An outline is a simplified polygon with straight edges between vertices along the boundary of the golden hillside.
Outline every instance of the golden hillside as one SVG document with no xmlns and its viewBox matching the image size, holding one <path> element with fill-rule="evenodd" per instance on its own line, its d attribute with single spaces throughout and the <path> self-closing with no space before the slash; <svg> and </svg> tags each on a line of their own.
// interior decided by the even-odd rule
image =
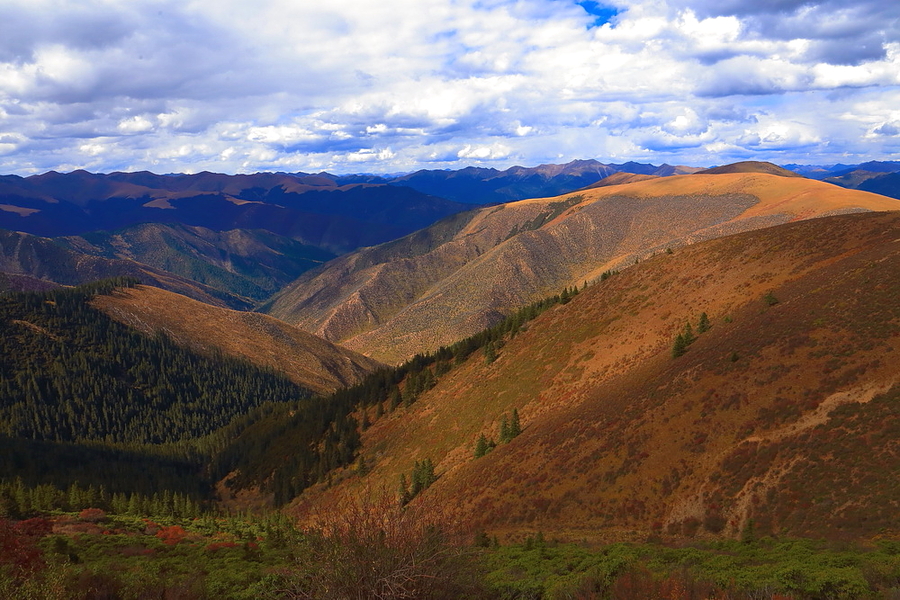
<svg viewBox="0 0 900 600">
<path fill-rule="evenodd" d="M 481 330 L 513 309 L 573 285 L 596 279 L 606 270 L 623 268 L 663 250 L 725 235 L 823 215 L 859 211 L 878 211 L 900 209 L 899 200 L 845 189 L 804 178 L 744 172 L 736 173 L 674 176 L 592 189 L 554 198 L 526 200 L 464 213 L 400 240 L 345 255 L 300 278 L 275 297 L 266 310 L 277 317 L 330 340 L 391 364 L 423 351 L 429 351 Z"/>
<path fill-rule="evenodd" d="M 322 395 L 352 384 L 382 365 L 376 361 L 338 346 L 266 315 L 236 311 L 212 306 L 149 285 L 119 290 L 112 295 L 98 296 L 93 303 L 118 321 L 149 334 L 163 332 L 178 343 L 204 352 L 217 351 L 246 359 L 259 366 L 270 367 L 282 372 L 298 384 Z"/>
<path fill-rule="evenodd" d="M 895 357 L 900 347 L 900 212 L 844 215 L 804 221 L 708 241 L 662 254 L 587 288 L 568 304 L 546 312 L 500 349 L 498 358 L 488 365 L 480 352 L 446 375 L 409 408 L 387 413 L 364 433 L 362 459 L 370 470 L 364 477 L 350 469 L 331 486 L 310 489 L 294 506 L 299 512 L 365 489 L 396 489 L 401 472 L 409 478 L 415 460 L 433 460 L 439 479 L 424 494 L 474 526 L 510 539 L 538 531 L 561 538 L 609 540 L 725 535 L 735 536 L 751 527 L 758 533 L 856 538 L 900 531 L 900 365 Z M 517 408 L 524 432 L 478 460 L 472 455 L 480 433 L 497 441 L 500 418 Z M 695 330 L 704 311 L 712 324 L 679 358 L 672 357 L 673 339 L 690 322 Z"/>
</svg>

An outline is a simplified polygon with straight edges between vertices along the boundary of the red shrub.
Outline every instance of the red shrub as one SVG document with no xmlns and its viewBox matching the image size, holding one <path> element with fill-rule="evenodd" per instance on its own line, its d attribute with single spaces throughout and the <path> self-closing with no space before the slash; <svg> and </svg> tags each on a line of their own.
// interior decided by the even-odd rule
<svg viewBox="0 0 900 600">
<path fill-rule="evenodd" d="M 49 532 L 49 529 L 33 521 L 44 521 L 48 528 L 50 523 L 43 519 L 31 519 L 14 525 L 5 519 L 0 519 L 0 566 L 11 566 L 13 577 L 21 578 L 40 569 L 43 565 L 42 552 L 36 545 L 39 538 Z M 38 532 L 37 536 L 31 533 Z"/>
<path fill-rule="evenodd" d="M 104 510 L 97 508 L 85 508 L 79 514 L 79 518 L 84 521 L 94 523 L 98 523 L 107 520 L 107 514 Z"/>
<path fill-rule="evenodd" d="M 186 537 L 187 533 L 181 526 L 175 525 L 171 526 L 162 526 L 156 533 L 156 537 L 164 543 L 168 545 L 176 545 Z"/>
</svg>

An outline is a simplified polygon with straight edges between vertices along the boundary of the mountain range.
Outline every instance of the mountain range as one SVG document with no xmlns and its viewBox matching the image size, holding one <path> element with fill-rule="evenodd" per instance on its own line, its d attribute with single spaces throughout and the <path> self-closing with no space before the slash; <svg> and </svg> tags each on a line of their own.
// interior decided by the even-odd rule
<svg viewBox="0 0 900 600">
<path fill-rule="evenodd" d="M 900 466 L 900 376 L 894 358 L 900 338 L 900 215 L 871 212 L 805 220 L 719 238 L 661 253 L 585 289 L 569 302 L 547 311 L 502 345 L 493 361 L 478 353 L 442 377 L 407 410 L 387 413 L 364 432 L 360 455 L 368 474 L 335 476 L 338 485 L 318 486 L 297 500 L 298 515 L 366 489 L 395 488 L 397 480 L 426 458 L 434 463 L 438 480 L 424 493 L 462 520 L 504 537 L 540 530 L 558 539 L 605 541 L 741 535 L 748 527 L 760 534 L 857 538 L 900 531 L 895 473 Z M 513 409 L 521 416 L 522 433 L 477 459 L 474 453 L 480 435 L 497 442 Z M 680 356 L 673 355 L 674 342 L 690 323 L 696 339 Z"/>
<path fill-rule="evenodd" d="M 603 272 L 620 269 L 662 251 L 701 240 L 801 219 L 857 210 L 890 210 L 900 208 L 898 201 L 867 193 L 845 190 L 766 165 L 741 164 L 732 168 L 589 189 L 555 198 L 529 200 L 465 212 L 396 241 L 345 255 L 301 276 L 275 296 L 262 310 L 276 317 L 385 362 L 397 363 L 423 351 L 432 351 L 492 325 L 514 309 L 571 286 L 598 279 Z"/>
<path fill-rule="evenodd" d="M 542 531 L 559 539 L 595 541 L 737 537 L 746 532 L 857 539 L 900 532 L 896 472 L 900 471 L 900 375 L 892 356 L 900 349 L 900 200 L 861 188 L 896 176 L 891 163 L 834 167 L 820 181 L 768 163 L 748 162 L 707 169 L 578 161 L 529 169 L 428 171 L 393 177 L 318 174 L 186 175 L 57 173 L 0 179 L 0 326 L 5 346 L 0 362 L 0 447 L 0 480 L 23 475 L 30 485 L 93 484 L 124 492 L 142 470 L 153 471 L 154 485 L 239 508 L 287 505 L 298 519 L 371 490 L 395 491 L 403 480 L 420 484 L 404 501 L 427 504 L 506 541 Z M 84 457 L 93 468 L 73 470 L 63 455 Z M 72 289 L 68 287 L 111 276 L 119 279 Z M 421 464 L 434 468 L 423 486 Z"/>
</svg>

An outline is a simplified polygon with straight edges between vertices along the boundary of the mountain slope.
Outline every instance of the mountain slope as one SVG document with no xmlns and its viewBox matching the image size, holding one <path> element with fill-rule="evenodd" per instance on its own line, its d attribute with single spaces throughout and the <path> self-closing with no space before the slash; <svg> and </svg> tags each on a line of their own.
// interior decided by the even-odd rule
<svg viewBox="0 0 900 600">
<path fill-rule="evenodd" d="M 153 287 L 138 286 L 98 297 L 91 303 L 118 321 L 150 335 L 163 332 L 179 344 L 204 352 L 220 351 L 224 354 L 245 359 L 258 366 L 272 368 L 281 372 L 297 384 L 322 395 L 356 383 L 365 375 L 383 366 L 376 361 L 342 348 L 268 316 L 219 308 Z"/>
<path fill-rule="evenodd" d="M 598 276 L 604 271 L 629 265 L 658 251 L 728 234 L 841 211 L 898 209 L 900 202 L 880 196 L 845 190 L 820 182 L 761 173 L 733 173 L 729 174 L 675 176 L 588 190 L 557 198 L 527 200 L 469 212 L 396 242 L 342 256 L 319 269 L 306 273 L 273 299 L 264 309 L 276 317 L 385 362 L 396 362 L 422 351 L 432 350 L 485 328 L 515 308 Z"/>
<path fill-rule="evenodd" d="M 10 294 L 0 297 L 0 436 L 56 442 L 156 445 L 202 438 L 267 403 L 311 401 L 312 392 L 295 384 L 284 376 L 227 356 L 197 353 L 174 343 L 165 336 L 146 335 L 120 324 L 89 304 L 97 293 L 112 293 L 116 286 L 134 284 L 125 278 L 47 292 Z"/>
<path fill-rule="evenodd" d="M 900 172 L 893 172 L 865 180 L 859 185 L 857 189 L 883 195 L 894 198 L 900 198 Z"/>
<path fill-rule="evenodd" d="M 584 189 L 590 189 L 602 187 L 607 187 L 615 185 L 620 185 L 653 179 L 658 176 L 653 175 L 639 174 L 635 174 L 623 172 L 619 172 L 611 175 L 597 182 L 585 187 Z"/>
<path fill-rule="evenodd" d="M 891 172 L 887 173 L 874 171 L 854 170 L 837 176 L 827 178 L 823 180 L 849 189 L 856 189 L 880 194 L 894 198 L 900 198 L 900 172 Z"/>
<path fill-rule="evenodd" d="M 147 223 L 112 232 L 99 231 L 54 240 L 59 245 L 87 255 L 135 261 L 255 302 L 265 299 L 307 270 L 334 258 L 335 254 L 262 230 L 239 230 L 219 231 L 176 224 L 161 224 Z"/>
<path fill-rule="evenodd" d="M 900 346 L 900 213 L 867 213 L 813 219 L 717 239 L 662 254 L 588 288 L 569 303 L 546 312 L 501 348 L 490 364 L 479 353 L 445 375 L 410 408 L 387 413 L 362 435 L 366 476 L 345 473 L 337 486 L 313 488 L 295 506 L 300 513 L 365 489 L 395 489 L 401 473 L 408 478 L 415 462 L 428 458 L 435 463 L 438 480 L 424 492 L 445 511 L 491 533 L 513 537 L 536 531 L 564 539 L 643 539 L 649 535 L 684 537 L 699 535 L 779 534 L 852 538 L 900 532 L 896 475 L 900 467 L 900 367 L 894 357 Z M 479 434 L 498 440 L 498 423 L 517 408 L 524 431 L 482 458 L 472 458 Z M 697 332 L 701 313 L 708 314 L 711 325 L 680 357 L 672 358 L 673 340 L 689 321 Z"/>
<path fill-rule="evenodd" d="M 20 280 L 24 277 L 42 282 L 22 289 L 44 289 L 58 285 L 79 285 L 100 279 L 125 276 L 134 277 L 143 283 L 164 288 L 213 305 L 244 309 L 252 308 L 252 304 L 249 300 L 129 259 L 104 257 L 87 254 L 79 249 L 70 249 L 65 241 L 50 239 L 19 232 L 12 232 L 0 229 L 0 272 Z"/>
</svg>

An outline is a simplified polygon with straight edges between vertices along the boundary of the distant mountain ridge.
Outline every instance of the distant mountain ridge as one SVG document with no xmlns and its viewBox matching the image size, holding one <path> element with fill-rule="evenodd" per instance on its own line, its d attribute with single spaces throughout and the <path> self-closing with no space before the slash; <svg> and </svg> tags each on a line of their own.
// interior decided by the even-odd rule
<svg viewBox="0 0 900 600">
<path fill-rule="evenodd" d="M 847 174 L 853 171 L 858 170 L 883 173 L 900 171 L 900 161 L 868 161 L 854 165 L 850 165 L 839 163 L 830 166 L 820 165 L 810 165 L 790 164 L 782 165 L 783 167 L 806 177 L 822 180 L 831 177 L 839 177 Z"/>
<path fill-rule="evenodd" d="M 175 223 L 221 231 L 240 229 L 263 229 L 336 254 L 395 239 L 469 207 L 446 199 L 428 196 L 409 187 L 362 183 L 345 185 L 324 175 L 296 175 L 263 173 L 252 175 L 224 175 L 204 172 L 196 175 L 156 175 L 148 172 L 100 174 L 75 171 L 67 174 L 52 172 L 25 178 L 14 176 L 0 176 L 0 228 L 49 237 L 76 235 L 99 230 L 111 231 L 143 223 Z"/>
<path fill-rule="evenodd" d="M 423 192 L 470 204 L 495 204 L 531 198 L 556 196 L 589 186 L 617 173 L 662 176 L 691 173 L 701 169 L 686 166 L 656 165 L 631 162 L 620 164 L 606 164 L 592 160 L 577 160 L 564 164 L 545 164 L 530 168 L 515 166 L 502 171 L 490 168 L 469 167 L 459 170 L 421 170 L 389 180 L 392 185 L 405 185 Z"/>
<path fill-rule="evenodd" d="M 710 169 L 631 162 L 605 164 L 595 160 L 578 160 L 567 163 L 497 169 L 470 167 L 454 171 L 423 170 L 396 176 L 289 173 L 160 175 L 147 172 L 95 174 L 80 170 L 69 173 L 50 172 L 28 177 L 0 176 L 0 228 L 40 237 L 5 236 L 0 252 L 0 271 L 16 277 L 15 285 L 34 287 L 22 276 L 54 284 L 84 283 L 92 278 L 128 275 L 199 300 L 245 309 L 258 306 L 306 271 L 356 249 L 399 240 L 444 219 L 457 224 L 469 216 L 455 217 L 477 204 L 501 205 L 529 198 L 551 198 L 570 193 L 686 173 L 765 172 L 786 176 L 792 173 L 779 167 L 751 161 Z M 833 183 L 895 197 L 900 196 L 895 170 L 900 163 L 876 162 L 861 165 L 873 171 L 852 171 Z M 431 233 L 412 238 L 420 246 Z M 830 172 L 838 172 L 848 165 L 835 165 Z"/>
<path fill-rule="evenodd" d="M 869 163 L 862 165 L 855 169 L 842 171 L 824 179 L 824 181 L 843 187 L 876 193 L 895 198 L 900 198 L 900 162 L 895 163 L 881 163 L 877 164 Z"/>
</svg>

